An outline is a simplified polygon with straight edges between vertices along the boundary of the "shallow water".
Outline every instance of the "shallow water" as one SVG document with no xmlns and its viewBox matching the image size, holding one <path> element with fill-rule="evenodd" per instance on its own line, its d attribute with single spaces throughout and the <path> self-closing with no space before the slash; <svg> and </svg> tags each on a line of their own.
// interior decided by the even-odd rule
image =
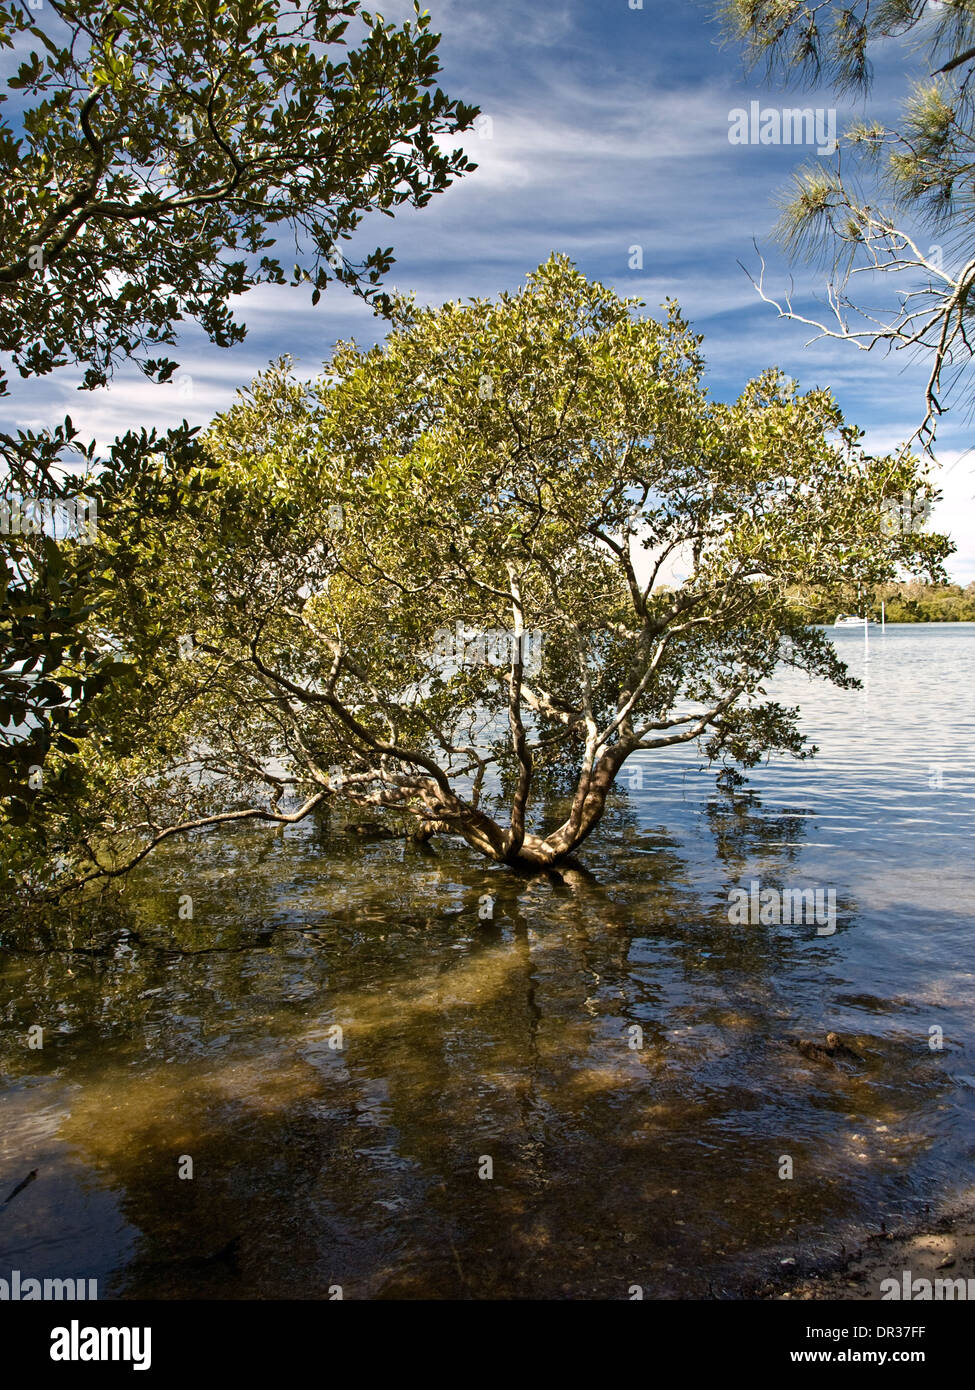
<svg viewBox="0 0 975 1390">
<path fill-rule="evenodd" d="M 625 1298 L 635 1283 L 651 1298 L 746 1293 L 782 1258 L 832 1252 L 864 1230 L 913 1218 L 969 1181 L 975 1138 L 975 950 L 975 624 L 872 631 L 864 692 L 841 692 L 791 676 L 777 681 L 774 697 L 803 706 L 805 727 L 822 749 L 813 763 L 775 762 L 751 775 L 758 800 L 720 794 L 692 751 L 647 754 L 583 855 L 594 877 L 528 878 L 480 862 L 458 842 L 438 842 L 434 853 L 392 841 L 362 842 L 341 832 L 343 817 L 277 832 L 248 825 L 160 850 L 125 890 L 128 915 L 65 919 L 50 940 L 5 935 L 0 986 L 0 1200 L 35 1167 L 39 1177 L 0 1211 L 0 1274 L 97 1278 L 101 1297 L 330 1297 L 534 1298 Z M 755 880 L 765 887 L 835 889 L 837 931 L 820 936 L 815 923 L 731 926 L 728 890 Z M 807 1058 L 788 1041 L 838 1031 L 861 1059 L 835 1065 Z M 863 674 L 863 633 L 833 634 L 855 674 Z M 44 1027 L 44 1049 L 27 1048 L 31 1026 Z M 184 894 L 193 897 L 192 921 L 178 916 Z"/>
</svg>

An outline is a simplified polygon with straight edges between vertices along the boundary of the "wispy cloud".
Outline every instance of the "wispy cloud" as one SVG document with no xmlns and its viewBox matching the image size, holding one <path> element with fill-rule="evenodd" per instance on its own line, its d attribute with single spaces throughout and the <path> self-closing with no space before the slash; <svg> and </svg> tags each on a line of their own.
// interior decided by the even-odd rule
<svg viewBox="0 0 975 1390">
<path fill-rule="evenodd" d="M 353 252 L 392 242 L 397 259 L 390 283 L 429 304 L 512 289 L 555 249 L 571 256 L 584 272 L 646 301 L 650 313 L 667 297 L 676 297 L 704 339 L 712 392 L 731 399 L 763 368 L 776 364 L 806 386 L 830 386 L 848 418 L 868 430 L 868 440 L 903 441 L 918 424 L 924 365 L 859 353 L 833 341 L 808 342 L 810 331 L 781 320 L 758 299 L 739 263 L 757 268 L 753 238 L 766 246 L 776 215 L 774 197 L 797 163 L 817 156 L 809 149 L 729 144 L 729 112 L 755 98 L 770 106 L 836 106 L 840 127 L 855 109 L 824 92 L 775 92 L 741 71 L 735 51 L 719 47 L 711 6 L 593 6 L 584 0 L 529 6 L 517 0 L 430 0 L 434 28 L 443 33 L 441 85 L 452 95 L 480 105 L 487 119 L 460 142 L 480 167 L 421 210 L 402 210 L 395 220 L 366 219 Z M 68 412 L 101 440 L 135 424 L 205 423 L 272 358 L 290 352 L 303 375 L 314 375 L 338 338 L 354 337 L 365 345 L 382 339 L 384 326 L 361 301 L 334 287 L 314 309 L 307 291 L 264 286 L 243 298 L 239 307 L 250 333 L 243 344 L 220 352 L 189 326 L 173 355 L 182 363 L 175 382 L 160 388 L 129 368 L 105 391 L 78 394 L 73 372 L 15 385 L 6 420 L 42 422 Z M 943 436 L 952 491 L 942 517 L 960 546 L 952 567 L 960 577 L 973 577 L 974 473 L 964 450 L 965 422 L 948 417 Z M 889 117 L 903 92 L 906 54 L 895 44 L 879 63 L 869 108 Z M 797 274 L 796 291 L 804 305 L 822 291 L 822 277 L 811 270 Z M 377 8 L 397 24 L 413 16 L 410 0 L 394 0 Z M 770 273 L 786 285 L 791 269 L 770 251 Z M 633 246 L 641 248 L 643 265 L 631 266 Z"/>
</svg>

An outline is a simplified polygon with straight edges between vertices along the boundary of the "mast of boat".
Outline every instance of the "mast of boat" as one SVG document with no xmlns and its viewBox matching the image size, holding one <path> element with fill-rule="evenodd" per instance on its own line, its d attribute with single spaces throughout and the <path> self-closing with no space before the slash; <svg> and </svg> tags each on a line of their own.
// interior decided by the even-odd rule
<svg viewBox="0 0 975 1390">
<path fill-rule="evenodd" d="M 881 603 L 882 627 L 882 633 L 886 634 L 885 633 L 886 629 L 885 620 L 885 602 L 882 598 Z"/>
</svg>

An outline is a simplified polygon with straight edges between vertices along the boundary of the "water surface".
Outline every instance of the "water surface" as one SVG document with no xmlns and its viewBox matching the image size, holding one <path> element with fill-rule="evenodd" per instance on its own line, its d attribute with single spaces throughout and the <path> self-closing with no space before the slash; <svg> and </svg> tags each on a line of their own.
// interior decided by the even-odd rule
<svg viewBox="0 0 975 1390">
<path fill-rule="evenodd" d="M 865 690 L 846 693 L 790 675 L 776 682 L 775 698 L 800 705 L 821 754 L 813 763 L 774 761 L 751 776 L 756 799 L 719 794 L 691 750 L 646 754 L 583 855 L 592 877 L 524 877 L 479 861 L 458 841 L 437 841 L 434 854 L 394 841 L 363 842 L 342 832 L 343 815 L 278 832 L 247 825 L 162 848 L 127 885 L 124 912 L 66 916 L 47 934 L 4 933 L 0 985 L 0 1199 L 35 1167 L 39 1178 L 0 1211 L 0 1274 L 98 1277 L 101 1296 L 260 1298 L 494 1298 L 626 1298 L 635 1283 L 651 1298 L 746 1293 L 783 1258 L 829 1253 L 884 1220 L 890 1228 L 947 1199 L 969 1179 L 975 1141 L 974 979 L 975 624 L 874 630 L 865 665 L 862 632 L 833 634 Z M 836 890 L 837 932 L 823 937 L 814 924 L 730 926 L 729 889 L 755 880 L 766 886 Z M 840 1068 L 807 1059 L 789 1040 L 839 1031 L 863 1060 Z M 43 1050 L 26 1047 L 32 1025 L 45 1028 Z M 178 915 L 184 894 L 193 897 L 193 920 Z"/>
</svg>

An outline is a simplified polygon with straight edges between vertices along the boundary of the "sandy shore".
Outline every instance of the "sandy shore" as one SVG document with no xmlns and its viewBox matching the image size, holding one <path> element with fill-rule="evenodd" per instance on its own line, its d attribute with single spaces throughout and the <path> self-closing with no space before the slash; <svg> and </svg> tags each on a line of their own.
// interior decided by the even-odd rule
<svg viewBox="0 0 975 1390">
<path fill-rule="evenodd" d="M 975 1192 L 965 1203 L 913 1230 L 874 1235 L 866 1239 L 845 1258 L 836 1260 L 811 1272 L 798 1265 L 794 1275 L 787 1272 L 759 1292 L 760 1298 L 878 1301 L 890 1290 L 882 1288 L 882 1280 L 895 1279 L 903 1301 L 905 1271 L 909 1271 L 912 1280 L 929 1280 L 934 1291 L 934 1280 L 971 1280 L 970 1295 L 975 1294 Z M 915 1301 L 923 1285 L 913 1295 Z"/>
</svg>

